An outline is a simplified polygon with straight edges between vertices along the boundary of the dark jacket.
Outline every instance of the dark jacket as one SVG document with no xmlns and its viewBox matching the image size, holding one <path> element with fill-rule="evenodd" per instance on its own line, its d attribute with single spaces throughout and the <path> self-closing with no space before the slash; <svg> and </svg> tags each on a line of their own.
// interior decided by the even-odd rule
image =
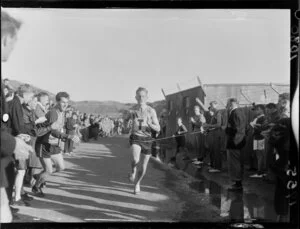
<svg viewBox="0 0 300 229">
<path fill-rule="evenodd" d="M 16 136 L 20 134 L 27 134 L 25 130 L 23 114 L 23 110 L 22 105 L 19 98 L 16 96 L 15 95 L 12 101 L 11 101 L 9 113 L 10 119 L 8 122 L 8 125 L 11 131 L 12 136 Z"/>
<path fill-rule="evenodd" d="M 40 125 L 41 124 L 36 125 L 35 122 L 37 118 L 34 112 L 35 111 L 30 110 L 26 105 L 23 105 L 24 124 L 24 128 L 26 133 L 31 136 L 33 137 L 37 137 L 42 136 L 50 132 L 51 130 L 51 126 L 49 125 L 44 125 L 46 124 Z"/>
<path fill-rule="evenodd" d="M 246 120 L 245 115 L 241 109 L 237 108 L 230 113 L 226 130 L 227 140 L 227 149 L 241 149 L 245 146 L 246 142 L 245 134 L 246 124 Z"/>
<path fill-rule="evenodd" d="M 0 187 L 7 187 L 8 185 L 6 170 L 8 164 L 11 162 L 13 153 L 14 150 L 16 145 L 16 141 L 14 137 L 10 134 L 9 133 L 7 126 L 3 119 L 3 114 L 8 114 L 8 110 L 7 106 L 3 92 L 3 88 L 1 86 L 1 102 L 0 106 L 1 128 L 1 159 L 0 166 L 1 164 L 0 170 Z"/>
<path fill-rule="evenodd" d="M 75 128 L 74 126 L 77 122 L 78 121 L 74 119 L 70 117 L 71 118 L 67 118 L 66 124 L 65 129 L 66 127 L 66 133 L 69 134 L 74 134 L 75 132 Z"/>
<path fill-rule="evenodd" d="M 261 135 L 261 133 L 263 130 L 263 126 L 266 121 L 266 117 L 264 116 L 262 116 L 258 118 L 256 122 L 256 124 L 260 124 L 262 126 L 255 126 L 254 129 L 253 136 L 254 140 L 263 140 L 264 138 L 265 137 Z"/>
</svg>

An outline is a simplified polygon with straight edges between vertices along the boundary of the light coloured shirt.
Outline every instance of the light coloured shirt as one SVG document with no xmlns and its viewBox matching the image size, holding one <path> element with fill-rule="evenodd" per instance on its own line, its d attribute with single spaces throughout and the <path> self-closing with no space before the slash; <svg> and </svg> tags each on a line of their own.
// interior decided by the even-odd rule
<svg viewBox="0 0 300 229">
<path fill-rule="evenodd" d="M 131 115 L 132 125 L 131 134 L 143 137 L 151 137 L 152 133 L 151 134 L 151 129 L 148 124 L 149 122 L 158 124 L 159 123 L 157 117 L 156 111 L 151 107 L 147 105 L 144 108 L 137 106 L 132 110 Z"/>
</svg>

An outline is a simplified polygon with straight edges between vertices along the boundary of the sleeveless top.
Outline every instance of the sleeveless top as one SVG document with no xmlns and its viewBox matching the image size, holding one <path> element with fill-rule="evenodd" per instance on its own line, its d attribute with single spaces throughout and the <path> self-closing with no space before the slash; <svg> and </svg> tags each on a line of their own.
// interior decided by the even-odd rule
<svg viewBox="0 0 300 229">
<path fill-rule="evenodd" d="M 147 105 L 143 110 L 140 106 L 140 109 L 137 105 L 132 111 L 131 117 L 132 123 L 131 134 L 143 137 L 151 137 L 152 135 L 151 129 L 148 125 L 147 123 L 151 120 L 152 120 L 154 115 L 155 115 L 155 110 L 149 106 Z"/>
</svg>

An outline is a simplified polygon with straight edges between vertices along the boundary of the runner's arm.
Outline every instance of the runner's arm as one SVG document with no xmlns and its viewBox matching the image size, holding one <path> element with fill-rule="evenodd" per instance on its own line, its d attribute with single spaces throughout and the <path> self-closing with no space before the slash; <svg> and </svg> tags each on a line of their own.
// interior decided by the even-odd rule
<svg viewBox="0 0 300 229">
<path fill-rule="evenodd" d="M 159 121 L 156 114 L 155 110 L 152 110 L 151 117 L 151 122 L 148 123 L 149 127 L 155 131 L 158 132 L 160 131 L 160 126 Z"/>
</svg>

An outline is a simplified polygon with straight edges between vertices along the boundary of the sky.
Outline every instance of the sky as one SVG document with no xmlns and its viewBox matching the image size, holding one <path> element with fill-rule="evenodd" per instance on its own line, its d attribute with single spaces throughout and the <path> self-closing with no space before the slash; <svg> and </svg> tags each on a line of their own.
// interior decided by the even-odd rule
<svg viewBox="0 0 300 229">
<path fill-rule="evenodd" d="M 61 91 L 68 91 L 72 100 L 77 101 L 94 100 L 103 101 L 135 102 L 135 90 L 141 86 L 146 87 L 149 91 L 149 100 L 154 101 L 164 99 L 161 88 L 168 94 L 176 92 L 178 83 L 182 89 L 198 85 L 195 77 L 199 76 L 203 84 L 220 83 L 289 83 L 290 75 L 290 40 L 290 10 L 235 10 L 141 9 L 49 9 L 1 8 L 23 22 L 18 38 L 17 44 L 8 62 L 2 65 L 2 76 L 8 78 L 28 83 L 54 93 Z"/>
</svg>

